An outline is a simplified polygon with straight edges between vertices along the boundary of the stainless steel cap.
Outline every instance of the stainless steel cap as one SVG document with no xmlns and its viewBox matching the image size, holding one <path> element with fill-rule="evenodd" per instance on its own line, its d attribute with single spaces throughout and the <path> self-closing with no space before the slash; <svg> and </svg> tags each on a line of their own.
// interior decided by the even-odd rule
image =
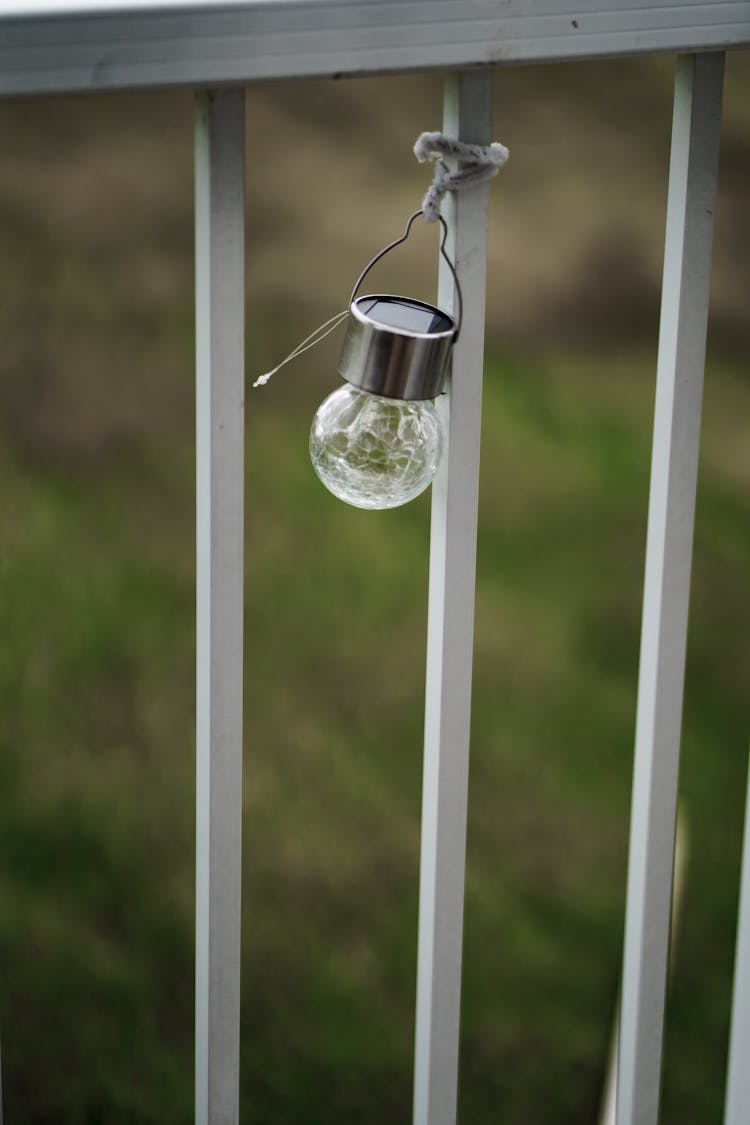
<svg viewBox="0 0 750 1125">
<path fill-rule="evenodd" d="M 456 334 L 456 323 L 447 313 L 425 302 L 404 297 L 388 295 L 364 295 L 351 302 L 339 371 L 345 380 L 365 391 L 386 397 L 404 400 L 421 400 L 432 399 L 443 392 L 448 359 Z"/>
</svg>

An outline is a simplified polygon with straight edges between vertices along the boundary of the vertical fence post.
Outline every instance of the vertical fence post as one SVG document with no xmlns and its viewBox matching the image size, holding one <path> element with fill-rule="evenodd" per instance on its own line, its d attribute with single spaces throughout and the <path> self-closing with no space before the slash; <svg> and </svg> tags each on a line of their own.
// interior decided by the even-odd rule
<svg viewBox="0 0 750 1125">
<path fill-rule="evenodd" d="M 430 564 L 424 772 L 423 780 L 414 1108 L 414 1125 L 452 1125 L 456 1120 L 464 882 L 474 608 L 487 241 L 488 189 L 487 184 L 446 198 L 443 207 L 449 230 L 448 252 L 454 260 L 463 291 L 463 326 L 453 354 L 451 388 L 438 405 L 448 414 L 448 449 L 433 486 Z M 468 142 L 485 144 L 490 141 L 492 73 L 486 70 L 472 70 L 446 80 L 444 132 Z M 444 262 L 440 262 L 439 303 L 449 310 L 454 304 L 453 280 Z"/>
<path fill-rule="evenodd" d="M 668 956 L 680 739 L 694 518 L 723 79 L 723 53 L 679 57 L 676 75 L 646 557 L 630 840 L 618 1072 L 617 1125 L 656 1125 L 659 1105 L 664 1010 Z"/>
<path fill-rule="evenodd" d="M 725 1110 L 725 1125 L 746 1125 L 750 1119 L 750 774 L 749 770 L 745 815 L 744 840 L 738 926 L 735 959 L 730 1041 Z"/>
<path fill-rule="evenodd" d="M 243 582 L 244 381 L 244 91 L 230 90 L 198 95 L 196 109 L 195 206 L 196 210 L 197 614 L 196 973 L 196 1125 L 237 1125 L 239 1112 L 240 905 L 241 895 Z"/>
</svg>

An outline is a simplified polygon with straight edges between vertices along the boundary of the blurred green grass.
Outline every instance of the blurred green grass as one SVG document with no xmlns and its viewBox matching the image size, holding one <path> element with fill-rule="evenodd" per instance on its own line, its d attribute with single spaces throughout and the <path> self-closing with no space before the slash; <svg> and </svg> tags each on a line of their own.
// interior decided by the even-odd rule
<svg viewBox="0 0 750 1125">
<path fill-rule="evenodd" d="M 189 1122 L 192 1108 L 194 704 L 194 565 L 190 150 L 192 101 L 174 94 L 1 105 L 0 236 L 2 359 L 0 363 L 0 1015 L 7 1119 L 15 1123 Z M 511 144 L 512 162 L 494 186 L 478 572 L 461 1068 L 460 1120 L 478 1124 L 595 1121 L 616 997 L 620 960 L 670 92 L 670 64 L 650 61 L 498 74 L 497 135 Z M 307 432 L 315 406 L 334 381 L 337 342 L 328 341 L 310 363 L 248 398 L 242 1121 L 259 1123 L 410 1120 L 429 503 L 426 497 L 398 512 L 369 514 L 341 506 L 318 485 L 307 460 Z M 750 120 L 745 59 L 730 62 L 714 295 L 696 535 L 681 786 L 690 835 L 687 890 L 669 1009 L 663 1121 L 691 1125 L 721 1121 L 748 734 L 750 486 L 746 304 L 748 221 L 738 218 Z M 410 167 L 410 142 L 440 117 L 437 77 L 260 88 L 249 92 L 248 372 L 264 369 L 334 308 L 368 253 L 388 239 L 422 195 L 424 172 Z M 398 267 L 410 292 L 435 254 L 429 231 Z M 318 193 L 306 191 L 298 170 L 328 172 Z"/>
</svg>

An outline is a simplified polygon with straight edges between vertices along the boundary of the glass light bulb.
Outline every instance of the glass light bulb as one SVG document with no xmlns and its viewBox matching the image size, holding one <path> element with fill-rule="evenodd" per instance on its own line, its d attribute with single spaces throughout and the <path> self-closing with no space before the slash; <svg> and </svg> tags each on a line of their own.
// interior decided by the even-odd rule
<svg viewBox="0 0 750 1125">
<path fill-rule="evenodd" d="M 321 481 L 335 496 L 353 506 L 366 509 L 386 509 L 403 505 L 423 492 L 432 481 L 440 462 L 443 446 L 443 430 L 435 405 L 431 400 L 409 401 L 387 398 L 365 392 L 347 383 L 329 396 L 320 406 L 313 421 L 310 438 L 310 452 L 313 465 Z"/>
</svg>

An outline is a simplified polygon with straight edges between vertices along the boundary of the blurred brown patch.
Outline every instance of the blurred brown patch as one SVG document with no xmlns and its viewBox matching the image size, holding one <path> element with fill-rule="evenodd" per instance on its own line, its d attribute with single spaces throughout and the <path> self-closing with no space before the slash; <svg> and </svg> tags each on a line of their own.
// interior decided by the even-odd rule
<svg viewBox="0 0 750 1125">
<path fill-rule="evenodd" d="M 540 314 L 544 321 L 546 337 L 559 343 L 601 347 L 656 338 L 659 313 L 660 279 L 649 271 L 647 263 L 634 242 L 625 232 L 609 232 L 600 239 L 587 244 L 582 254 L 583 262 L 571 272 L 570 287 L 555 286 Z"/>
</svg>

